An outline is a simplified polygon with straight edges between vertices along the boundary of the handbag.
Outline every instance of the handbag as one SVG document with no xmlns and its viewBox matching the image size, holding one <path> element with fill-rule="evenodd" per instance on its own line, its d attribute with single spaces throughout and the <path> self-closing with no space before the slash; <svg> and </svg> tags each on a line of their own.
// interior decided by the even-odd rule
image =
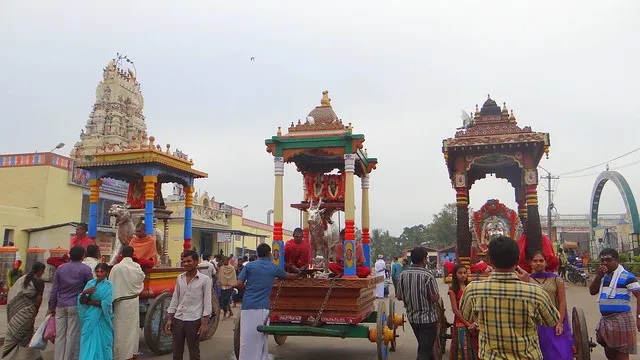
<svg viewBox="0 0 640 360">
<path fill-rule="evenodd" d="M 46 316 L 42 324 L 38 328 L 33 335 L 29 345 L 30 348 L 41 350 L 45 350 L 47 346 L 47 341 L 43 337 L 45 329 L 49 319 L 51 318 L 51 314 Z"/>
<path fill-rule="evenodd" d="M 43 339 L 55 344 L 56 334 L 56 326 L 55 317 L 51 316 L 46 323 L 46 325 L 43 336 Z"/>
</svg>

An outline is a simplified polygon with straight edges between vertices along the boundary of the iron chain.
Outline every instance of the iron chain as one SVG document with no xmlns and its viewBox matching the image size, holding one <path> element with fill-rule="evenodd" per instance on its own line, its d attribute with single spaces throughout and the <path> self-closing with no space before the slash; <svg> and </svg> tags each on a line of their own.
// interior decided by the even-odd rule
<svg viewBox="0 0 640 360">
<path fill-rule="evenodd" d="M 281 292 L 282 286 L 284 284 L 284 280 L 280 279 L 279 282 L 275 298 L 273 302 L 270 302 L 269 310 L 268 315 L 265 319 L 263 325 L 266 326 L 269 321 L 270 318 L 274 307 L 278 300 Z"/>
<path fill-rule="evenodd" d="M 316 318 L 314 318 L 310 319 L 310 325 L 314 327 L 318 326 L 321 322 L 321 317 L 324 311 L 329 299 L 333 287 L 335 283 L 336 277 L 332 278 L 331 277 L 329 288 Z"/>
</svg>

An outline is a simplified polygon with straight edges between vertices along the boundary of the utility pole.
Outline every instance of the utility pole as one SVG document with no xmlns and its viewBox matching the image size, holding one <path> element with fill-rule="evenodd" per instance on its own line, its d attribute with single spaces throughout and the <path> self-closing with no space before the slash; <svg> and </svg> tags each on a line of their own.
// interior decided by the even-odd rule
<svg viewBox="0 0 640 360">
<path fill-rule="evenodd" d="M 551 212 L 554 206 L 552 202 L 552 192 L 554 191 L 551 184 L 552 180 L 558 180 L 560 177 L 550 175 L 552 174 L 548 171 L 543 169 L 548 174 L 541 178 L 547 179 L 548 183 L 547 184 L 548 202 L 547 209 L 547 236 L 551 241 L 551 233 L 552 223 Z"/>
</svg>

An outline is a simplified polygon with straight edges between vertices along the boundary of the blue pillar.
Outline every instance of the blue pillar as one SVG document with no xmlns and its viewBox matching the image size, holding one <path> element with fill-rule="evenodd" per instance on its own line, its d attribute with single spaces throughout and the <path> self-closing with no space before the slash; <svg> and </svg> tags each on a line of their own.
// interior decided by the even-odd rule
<svg viewBox="0 0 640 360">
<path fill-rule="evenodd" d="M 343 253 L 344 259 L 344 277 L 355 277 L 357 276 L 356 272 L 357 258 L 356 244 L 355 240 L 344 240 L 344 255 Z"/>
<path fill-rule="evenodd" d="M 153 223 L 154 209 L 154 202 L 156 194 L 156 190 L 157 176 L 144 176 L 143 178 L 145 190 L 145 225 L 146 235 L 151 235 L 154 231 Z"/>
<path fill-rule="evenodd" d="M 371 264 L 371 257 L 370 248 L 370 244 L 365 244 L 363 243 L 362 245 L 366 261 L 365 262 L 365 266 L 369 268 L 370 268 Z"/>
<path fill-rule="evenodd" d="M 279 267 L 284 269 L 285 265 L 284 256 L 284 241 L 280 240 L 274 240 L 272 244 L 272 251 L 273 263 Z"/>
<path fill-rule="evenodd" d="M 88 236 L 93 239 L 95 239 L 97 235 L 98 210 L 99 202 L 99 189 L 101 185 L 101 179 L 92 179 L 88 181 L 90 188 L 90 196 L 89 213 Z"/>
</svg>

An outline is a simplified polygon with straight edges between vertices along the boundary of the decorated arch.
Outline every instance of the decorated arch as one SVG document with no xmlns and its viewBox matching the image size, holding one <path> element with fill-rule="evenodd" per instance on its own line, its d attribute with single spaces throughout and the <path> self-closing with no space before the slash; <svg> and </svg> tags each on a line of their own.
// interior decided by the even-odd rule
<svg viewBox="0 0 640 360">
<path fill-rule="evenodd" d="M 613 182 L 619 190 L 625 205 L 627 212 L 630 216 L 632 224 L 632 232 L 635 234 L 640 233 L 640 219 L 636 201 L 629 185 L 624 177 L 619 173 L 615 171 L 604 171 L 597 178 L 594 185 L 591 197 L 591 229 L 593 235 L 598 223 L 598 214 L 599 204 L 603 188 L 607 181 Z"/>
</svg>

